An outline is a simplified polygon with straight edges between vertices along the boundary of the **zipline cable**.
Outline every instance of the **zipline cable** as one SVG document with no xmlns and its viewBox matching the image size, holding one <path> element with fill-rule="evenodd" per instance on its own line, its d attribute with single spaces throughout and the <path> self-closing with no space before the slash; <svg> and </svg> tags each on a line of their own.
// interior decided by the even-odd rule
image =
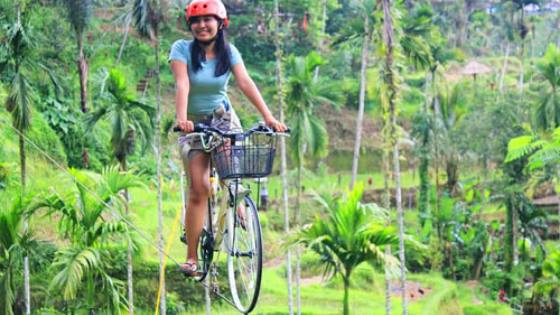
<svg viewBox="0 0 560 315">
<path fill-rule="evenodd" d="M 77 184 L 108 208 L 111 210 L 111 213 L 124 222 L 151 246 L 161 253 L 178 267 L 181 265 L 178 261 L 154 244 L 148 236 L 131 222 L 115 210 L 106 202 L 88 187 L 76 180 L 76 178 L 63 166 L 52 157 L 45 151 L 31 140 L 27 136 L 21 132 L 10 123 L 2 120 L 4 124 L 9 126 L 18 135 L 26 142 L 32 145 L 37 151 L 43 155 L 52 163 L 64 173 L 65 173 L 75 180 Z M 223 295 L 214 291 L 214 294 L 222 299 L 235 308 L 235 303 Z M 201 282 L 196 282 L 205 288 L 209 288 L 207 285 Z"/>
</svg>

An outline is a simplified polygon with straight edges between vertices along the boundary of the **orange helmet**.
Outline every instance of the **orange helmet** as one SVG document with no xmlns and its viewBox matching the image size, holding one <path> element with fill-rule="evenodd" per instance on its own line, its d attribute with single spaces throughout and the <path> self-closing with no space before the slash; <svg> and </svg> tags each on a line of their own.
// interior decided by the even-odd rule
<svg viewBox="0 0 560 315">
<path fill-rule="evenodd" d="M 215 16 L 223 21 L 223 25 L 227 28 L 229 24 L 229 20 L 227 16 L 227 12 L 225 7 L 221 0 L 193 0 L 185 9 L 186 16 L 186 20 L 187 24 L 190 24 L 190 19 L 193 17 L 200 16 L 211 15 Z"/>
</svg>

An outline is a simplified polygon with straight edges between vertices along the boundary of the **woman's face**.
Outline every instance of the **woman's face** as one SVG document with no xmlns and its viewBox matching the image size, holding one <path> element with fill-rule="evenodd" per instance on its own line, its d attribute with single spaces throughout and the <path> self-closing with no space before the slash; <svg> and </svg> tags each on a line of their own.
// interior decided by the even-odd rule
<svg viewBox="0 0 560 315">
<path fill-rule="evenodd" d="M 191 23 L 190 24 L 193 35 L 196 39 L 203 42 L 207 42 L 213 40 L 216 36 L 218 31 L 219 25 L 219 21 L 214 16 L 208 15 L 210 16 L 199 16 L 190 18 Z"/>
</svg>

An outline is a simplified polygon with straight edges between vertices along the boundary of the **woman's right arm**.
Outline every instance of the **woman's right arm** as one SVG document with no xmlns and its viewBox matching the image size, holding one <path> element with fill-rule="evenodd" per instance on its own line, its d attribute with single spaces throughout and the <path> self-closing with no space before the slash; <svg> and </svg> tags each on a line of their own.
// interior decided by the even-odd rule
<svg viewBox="0 0 560 315">
<path fill-rule="evenodd" d="M 187 65 L 181 61 L 173 60 L 169 63 L 175 80 L 176 86 L 176 118 L 178 126 L 182 131 L 187 132 L 192 132 L 194 128 L 193 122 L 188 120 L 187 119 L 188 97 L 190 88 L 190 84 L 188 76 Z"/>
</svg>

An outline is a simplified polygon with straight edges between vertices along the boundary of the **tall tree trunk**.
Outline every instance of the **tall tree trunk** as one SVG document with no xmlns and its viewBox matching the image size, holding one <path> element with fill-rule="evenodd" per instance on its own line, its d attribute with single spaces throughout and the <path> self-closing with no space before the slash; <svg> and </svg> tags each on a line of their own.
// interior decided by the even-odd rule
<svg viewBox="0 0 560 315">
<path fill-rule="evenodd" d="M 527 34 L 525 29 L 526 27 L 524 19 L 525 19 L 525 13 L 524 8 L 522 5 L 520 12 L 521 10 L 521 26 L 520 35 L 521 39 L 520 48 L 520 59 L 521 65 L 519 83 L 519 87 L 521 95 L 521 97 L 523 97 L 524 91 L 524 77 L 525 71 L 524 71 L 525 43 L 526 34 Z"/>
<path fill-rule="evenodd" d="M 510 196 L 506 196 L 506 223 L 504 256 L 505 260 L 505 270 L 507 273 L 511 273 L 513 269 L 514 253 L 513 255 L 514 249 L 513 224 L 515 208 L 514 193 L 509 192 Z M 509 280 L 505 290 L 511 295 L 511 284 Z"/>
<path fill-rule="evenodd" d="M 20 129 L 19 140 L 20 166 L 21 176 L 21 198 L 25 197 L 26 179 L 26 161 L 25 140 L 23 135 L 24 131 Z M 27 254 L 24 258 L 24 288 L 25 310 L 25 314 L 31 314 L 30 285 L 30 275 L 29 258 Z M 29 229 L 29 222 L 27 216 L 24 219 L 24 233 L 27 233 Z"/>
<path fill-rule="evenodd" d="M 464 2 L 466 1 L 462 0 L 461 0 L 459 4 L 458 5 L 460 6 L 457 18 L 457 28 L 456 47 L 461 48 L 462 48 L 465 43 L 465 37 L 466 33 L 465 28 L 466 30 L 467 20 L 466 13 L 464 9 L 465 5 Z"/>
<path fill-rule="evenodd" d="M 500 77 L 499 86 L 499 95 L 503 94 L 505 76 L 506 74 L 508 64 L 510 51 L 510 47 L 509 42 L 506 42 L 506 46 L 505 51 L 504 61 Z"/>
<path fill-rule="evenodd" d="M 83 47 L 83 34 L 77 32 L 78 58 L 77 63 L 79 75 L 80 83 L 80 95 L 81 109 L 82 113 L 86 113 L 88 111 L 87 104 L 87 88 L 88 66 L 87 61 L 84 54 Z M 89 168 L 89 155 L 88 151 L 85 146 L 82 151 L 82 163 L 84 168 Z"/>
<path fill-rule="evenodd" d="M 435 193 L 434 216 L 436 219 L 435 224 L 438 236 L 439 244 L 443 244 L 442 239 L 442 228 L 441 223 L 439 219 L 440 203 L 440 197 L 439 168 L 440 155 L 439 148 L 438 134 L 441 130 L 440 123 L 441 112 L 438 98 L 434 96 L 433 101 L 433 114 L 434 138 L 433 136 L 434 150 L 433 166 L 435 169 L 435 187 L 436 193 Z"/>
<path fill-rule="evenodd" d="M 389 151 L 388 149 L 389 139 L 387 136 L 388 121 L 386 119 L 384 122 L 384 128 L 383 135 L 384 133 L 383 156 L 383 172 L 384 182 L 383 203 L 383 207 L 388 210 L 391 208 L 389 181 L 390 166 L 389 163 Z M 386 315 L 391 315 L 392 311 L 391 294 L 391 276 L 389 270 L 385 265 L 385 305 Z M 385 254 L 387 257 L 391 255 L 391 246 L 387 245 L 385 248 Z M 391 225 L 390 215 L 387 222 L 387 226 Z M 384 113 L 384 117 L 386 117 L 386 113 Z"/>
<path fill-rule="evenodd" d="M 318 37 L 317 49 L 320 53 L 322 51 L 325 43 L 326 30 L 327 12 L 327 0 L 322 0 L 322 19 L 321 32 L 319 36 Z M 314 77 L 315 82 L 318 79 L 320 70 L 320 66 L 319 66 L 315 68 Z"/>
<path fill-rule="evenodd" d="M 129 314 L 134 315 L 133 290 L 133 267 L 132 263 L 133 259 L 132 255 L 133 251 L 132 241 L 129 238 L 127 249 L 127 286 L 128 298 Z M 129 203 L 128 205 L 129 199 L 128 190 L 124 190 L 125 206 L 125 213 L 128 217 L 129 211 Z M 126 158 L 120 161 L 120 165 L 121 171 L 126 172 L 127 170 L 127 164 Z"/>
<path fill-rule="evenodd" d="M 518 214 L 517 201 L 516 204 L 512 213 L 512 234 L 513 256 L 513 266 L 517 266 L 519 263 L 519 249 L 517 244 L 518 244 L 519 237 L 518 218 Z"/>
<path fill-rule="evenodd" d="M 349 296 L 350 278 L 349 280 L 350 275 L 348 273 L 347 275 L 343 277 L 344 290 L 343 305 L 343 314 L 345 315 L 349 315 Z"/>
<path fill-rule="evenodd" d="M 84 114 L 88 111 L 87 104 L 87 89 L 88 67 L 87 60 L 86 60 L 83 49 L 83 34 L 77 34 L 78 55 L 78 59 L 77 63 L 79 72 L 80 86 L 80 93 L 81 109 Z"/>
<path fill-rule="evenodd" d="M 126 18 L 125 27 L 125 31 L 122 43 L 121 44 L 118 54 L 116 62 L 116 64 L 119 64 L 128 38 L 130 27 L 130 26 L 132 19 L 132 9 L 128 14 Z"/>
<path fill-rule="evenodd" d="M 368 66 L 369 44 L 371 37 L 369 27 L 369 12 L 366 11 L 364 21 L 364 33 L 361 63 L 361 76 L 359 96 L 359 107 L 356 125 L 356 134 L 352 167 L 352 175 L 350 184 L 350 188 L 352 191 L 357 177 L 359 160 L 361 144 L 361 140 L 363 121 L 365 102 L 365 97 L 367 81 L 366 71 Z"/>
<path fill-rule="evenodd" d="M 523 97 L 524 93 L 524 77 L 525 71 L 524 67 L 525 43 L 523 38 L 522 40 L 520 50 L 520 63 L 521 63 L 520 67 L 520 71 L 519 84 L 518 84 L 521 97 Z"/>
<path fill-rule="evenodd" d="M 394 66 L 393 67 L 394 59 L 393 51 L 394 47 L 394 37 L 391 9 L 391 0 L 383 0 L 384 26 L 384 30 L 383 35 L 386 48 L 385 81 L 388 87 L 388 98 L 390 118 L 390 131 L 391 143 L 393 150 L 393 167 L 395 182 L 397 212 L 399 228 L 399 255 L 401 267 L 402 315 L 408 315 L 406 288 L 406 268 L 405 259 L 404 236 L 404 221 L 401 196 L 400 169 L 397 128 L 397 118 L 396 105 L 398 89 L 395 79 Z"/>
<path fill-rule="evenodd" d="M 284 97 L 283 93 L 284 89 L 282 70 L 282 54 L 280 34 L 279 7 L 278 0 L 274 0 L 274 11 L 275 33 L 274 39 L 275 43 L 276 72 L 277 94 L 278 109 L 280 122 L 284 122 L 284 105 L 283 101 Z M 284 230 L 286 235 L 289 235 L 290 230 L 289 215 L 288 187 L 287 176 L 287 159 L 286 142 L 284 137 L 280 137 L 281 164 L 282 194 L 282 206 L 284 214 Z M 289 315 L 293 315 L 293 304 L 292 281 L 291 254 L 291 249 L 288 247 L 286 258 L 286 273 L 288 296 L 288 303 Z"/>
<path fill-rule="evenodd" d="M 157 88 L 156 97 L 156 114 L 155 137 L 156 172 L 157 182 L 157 191 L 158 233 L 158 241 L 160 250 L 159 253 L 159 269 L 161 284 L 160 314 L 165 315 L 167 310 L 166 303 L 166 294 L 164 256 L 163 251 L 164 247 L 163 230 L 162 190 L 161 154 L 162 150 L 161 139 L 161 98 L 160 66 L 160 56 L 159 51 L 160 45 L 159 38 L 156 37 L 155 53 L 156 57 L 156 90 Z"/>
<path fill-rule="evenodd" d="M 420 150 L 419 177 L 420 182 L 418 202 L 418 207 L 420 215 L 420 221 L 424 232 L 429 232 L 426 234 L 423 233 L 423 237 L 429 238 L 431 232 L 432 222 L 432 217 L 430 201 L 430 177 L 429 173 L 431 146 L 430 137 L 432 126 L 429 116 L 428 104 L 431 104 L 436 96 L 436 89 L 435 84 L 437 68 L 432 68 L 428 77 L 427 78 L 428 83 L 426 87 L 426 94 L 430 96 L 422 106 L 422 111 L 424 118 L 429 125 L 426 130 L 421 130 L 425 133 L 421 137 Z"/>
<path fill-rule="evenodd" d="M 559 220 L 558 223 L 558 238 L 560 239 L 560 189 L 558 189 L 556 190 L 557 202 L 558 202 L 557 207 L 558 219 L 556 220 Z M 560 184 L 560 165 L 557 165 L 557 183 Z M 557 185 L 556 185 L 557 187 L 559 186 Z"/>
<path fill-rule="evenodd" d="M 298 186 L 296 202 L 296 211 L 295 215 L 296 225 L 299 229 L 301 226 L 301 208 L 302 186 L 302 182 L 303 160 L 303 156 L 300 156 L 300 160 L 298 164 L 297 177 Z M 299 245 L 296 245 L 296 309 L 297 315 L 301 315 L 301 261 L 301 253 Z"/>
</svg>

